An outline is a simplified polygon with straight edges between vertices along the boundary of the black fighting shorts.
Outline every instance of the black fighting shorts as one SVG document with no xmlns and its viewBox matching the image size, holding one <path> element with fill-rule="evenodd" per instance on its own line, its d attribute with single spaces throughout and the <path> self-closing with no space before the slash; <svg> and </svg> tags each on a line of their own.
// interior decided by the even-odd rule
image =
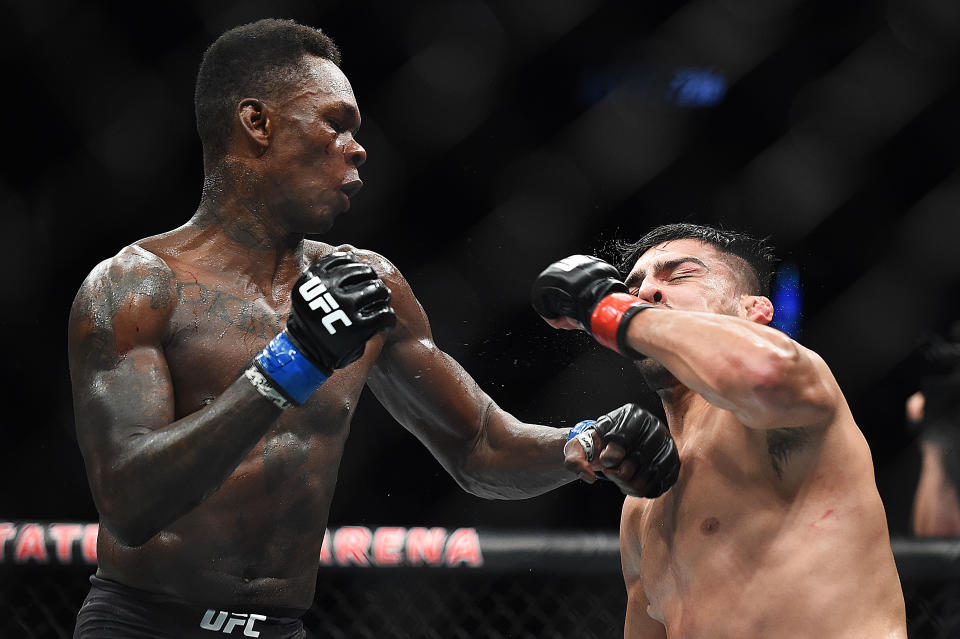
<svg viewBox="0 0 960 639">
<path fill-rule="evenodd" d="M 299 615 L 302 611 L 281 611 L 292 616 L 273 616 L 257 612 L 209 609 L 169 597 L 132 588 L 119 583 L 91 576 L 92 587 L 79 612 L 73 639 L 218 639 L 255 637 L 261 639 L 304 639 L 308 638 Z"/>
</svg>

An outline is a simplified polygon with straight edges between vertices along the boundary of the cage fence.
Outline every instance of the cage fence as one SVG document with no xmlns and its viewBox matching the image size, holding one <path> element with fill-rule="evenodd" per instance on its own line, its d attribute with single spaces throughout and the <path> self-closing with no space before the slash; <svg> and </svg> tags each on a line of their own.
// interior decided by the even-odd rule
<svg viewBox="0 0 960 639">
<path fill-rule="evenodd" d="M 304 625 L 313 637 L 337 639 L 396 638 L 455 639 L 621 638 L 626 597 L 620 573 L 616 534 L 608 533 L 526 531 L 512 532 L 473 529 L 345 527 L 328 531 L 313 605 L 304 616 Z M 94 564 L 84 555 L 81 536 L 67 554 L 63 537 L 50 537 L 51 523 L 9 522 L 17 534 L 6 535 L 0 567 L 0 638 L 71 638 L 76 614 L 87 593 Z M 960 540 L 926 540 L 896 539 L 892 542 L 905 594 L 909 639 L 955 639 L 960 636 Z M 22 542 L 25 525 L 29 536 L 41 531 L 44 537 Z"/>
</svg>

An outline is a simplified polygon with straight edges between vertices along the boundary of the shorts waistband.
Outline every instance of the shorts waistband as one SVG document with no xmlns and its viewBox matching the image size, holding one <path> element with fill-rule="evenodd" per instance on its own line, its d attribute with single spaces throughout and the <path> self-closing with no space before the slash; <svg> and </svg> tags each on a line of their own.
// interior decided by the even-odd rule
<svg viewBox="0 0 960 639">
<path fill-rule="evenodd" d="M 237 612 L 261 614 L 280 620 L 296 620 L 303 616 L 307 611 L 303 609 L 258 605 L 214 603 L 210 602 L 195 602 L 181 599 L 171 595 L 143 590 L 112 580 L 102 578 L 92 574 L 89 580 L 93 587 L 101 590 L 147 603 L 174 605 L 202 610 L 207 608 L 220 609 L 226 607 Z"/>
</svg>

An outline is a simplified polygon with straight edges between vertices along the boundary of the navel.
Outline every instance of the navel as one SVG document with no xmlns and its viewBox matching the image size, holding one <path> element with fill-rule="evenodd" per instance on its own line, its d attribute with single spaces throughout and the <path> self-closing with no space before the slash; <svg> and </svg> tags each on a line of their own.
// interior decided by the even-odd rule
<svg viewBox="0 0 960 639">
<path fill-rule="evenodd" d="M 709 517 L 703 521 L 700 528 L 703 535 L 707 536 L 712 535 L 719 531 L 720 523 L 718 519 L 714 517 Z"/>
</svg>

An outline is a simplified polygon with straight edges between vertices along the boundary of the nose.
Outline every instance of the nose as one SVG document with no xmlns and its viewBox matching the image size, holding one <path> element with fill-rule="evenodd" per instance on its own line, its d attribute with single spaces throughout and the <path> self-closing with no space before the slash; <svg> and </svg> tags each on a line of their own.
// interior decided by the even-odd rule
<svg viewBox="0 0 960 639">
<path fill-rule="evenodd" d="M 637 291 L 637 297 L 644 301 L 656 304 L 660 304 L 664 298 L 662 290 L 652 278 L 648 278 Z"/>
<path fill-rule="evenodd" d="M 348 162 L 355 167 L 359 167 L 365 163 L 367 155 L 365 149 L 356 140 L 351 139 L 344 149 L 344 152 Z"/>
</svg>

